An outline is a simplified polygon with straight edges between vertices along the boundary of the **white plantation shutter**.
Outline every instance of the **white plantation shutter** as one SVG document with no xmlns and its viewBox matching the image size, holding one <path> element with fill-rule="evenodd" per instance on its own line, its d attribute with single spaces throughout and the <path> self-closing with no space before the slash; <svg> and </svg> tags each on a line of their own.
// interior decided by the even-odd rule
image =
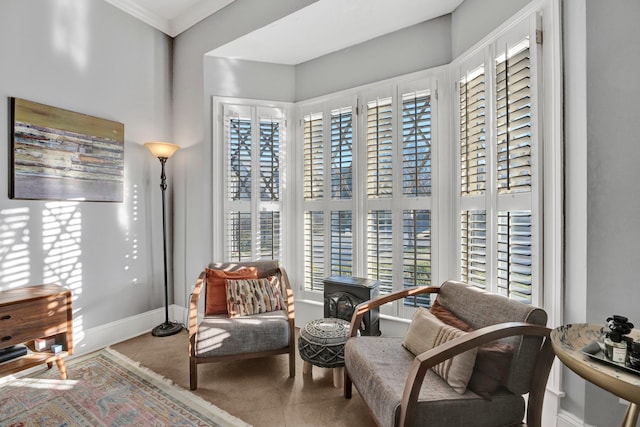
<svg viewBox="0 0 640 427">
<path fill-rule="evenodd" d="M 347 107 L 334 110 L 331 113 L 331 197 L 334 199 L 351 199 L 353 190 L 353 111 L 352 107 Z"/>
<path fill-rule="evenodd" d="M 501 211 L 498 215 L 498 292 L 526 303 L 531 303 L 532 283 L 532 244 L 531 211 Z"/>
<path fill-rule="evenodd" d="M 466 282 L 477 286 L 484 289 L 486 288 L 486 253 L 487 249 L 486 222 L 486 211 L 463 211 L 461 215 L 461 279 Z"/>
<path fill-rule="evenodd" d="M 373 210 L 368 212 L 367 221 L 367 242 L 368 240 L 367 253 L 368 278 L 380 281 L 380 293 L 384 294 L 392 292 L 393 274 L 393 245 L 392 222 L 392 210 Z"/>
<path fill-rule="evenodd" d="M 408 288 L 430 284 L 431 280 L 431 215 L 429 210 L 403 210 L 403 253 L 402 257 L 403 273 L 403 287 Z M 419 295 L 413 302 L 405 301 L 405 304 L 429 305 L 429 295 Z"/>
<path fill-rule="evenodd" d="M 460 153 L 460 172 L 461 192 L 462 196 L 482 194 L 486 188 L 486 125 L 485 121 L 486 115 L 485 82 L 484 67 L 480 67 L 467 75 L 459 82 L 459 109 L 460 123 L 459 127 Z"/>
<path fill-rule="evenodd" d="M 305 211 L 304 222 L 304 272 L 306 288 L 313 291 L 317 290 L 322 291 L 323 287 L 323 281 L 326 276 L 325 267 L 325 242 L 324 211 Z"/>
<path fill-rule="evenodd" d="M 373 101 L 367 103 L 367 194 L 369 198 L 376 197 L 392 197 L 393 173 L 392 167 L 393 159 L 392 120 L 393 110 L 391 97 Z"/>
<path fill-rule="evenodd" d="M 353 272 L 353 233 L 352 212 L 350 211 L 338 210 L 340 211 L 331 211 L 331 267 L 331 275 L 338 275 L 351 276 Z"/>
<path fill-rule="evenodd" d="M 280 168 L 281 146 L 285 137 L 284 113 L 281 109 L 261 107 L 253 105 L 237 105 L 223 104 L 226 160 L 226 259 L 236 261 L 263 259 L 280 259 L 281 237 L 280 215 L 281 205 Z"/>
<path fill-rule="evenodd" d="M 431 99 L 429 92 L 415 92 L 403 95 L 402 104 L 402 129 L 403 177 L 403 191 L 405 195 L 414 196 L 427 196 L 431 194 Z"/>
<path fill-rule="evenodd" d="M 460 117 L 460 278 L 475 285 L 526 303 L 534 303 L 535 284 L 540 282 L 536 277 L 535 255 L 540 249 L 536 247 L 543 237 L 535 234 L 541 227 L 535 223 L 541 218 L 540 205 L 534 201 L 541 198 L 536 187 L 536 172 L 543 170 L 536 164 L 535 149 L 543 143 L 538 136 L 535 119 L 536 101 L 534 94 L 535 79 L 532 53 L 528 35 L 518 37 L 514 35 L 496 43 L 494 62 L 491 67 L 479 66 L 460 79 L 458 104 Z M 492 70 L 496 73 L 487 79 L 483 70 Z"/>
<path fill-rule="evenodd" d="M 304 115 L 303 121 L 304 168 L 304 200 L 322 199 L 324 192 L 324 161 L 323 138 L 323 117 L 322 113 Z"/>
<path fill-rule="evenodd" d="M 521 43 L 508 55 L 501 55 L 496 61 L 496 84 L 497 156 L 497 184 L 500 193 L 515 192 L 528 192 L 531 188 L 531 103 L 530 60 L 528 38 Z"/>
</svg>

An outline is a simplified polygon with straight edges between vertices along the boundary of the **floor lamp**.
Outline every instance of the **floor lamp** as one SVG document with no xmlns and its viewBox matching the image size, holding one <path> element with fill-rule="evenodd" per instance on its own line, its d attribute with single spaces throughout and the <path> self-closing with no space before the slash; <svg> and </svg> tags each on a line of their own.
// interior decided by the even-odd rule
<svg viewBox="0 0 640 427">
<path fill-rule="evenodd" d="M 165 163 L 180 147 L 174 144 L 163 142 L 148 142 L 143 144 L 150 150 L 152 154 L 160 160 L 161 166 L 161 182 L 160 186 L 162 191 L 162 216 L 163 238 L 164 260 L 164 282 L 165 304 L 165 322 L 153 328 L 152 335 L 161 337 L 173 335 L 181 331 L 183 326 L 169 321 L 168 308 L 168 284 L 167 261 L 166 217 L 165 194 L 167 188 L 165 170 Z"/>
</svg>

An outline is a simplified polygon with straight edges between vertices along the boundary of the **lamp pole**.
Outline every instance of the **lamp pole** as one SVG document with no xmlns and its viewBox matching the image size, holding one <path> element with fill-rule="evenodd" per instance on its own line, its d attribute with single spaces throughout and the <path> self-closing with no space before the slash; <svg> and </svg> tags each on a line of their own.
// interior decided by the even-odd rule
<svg viewBox="0 0 640 427">
<path fill-rule="evenodd" d="M 163 243 L 164 286 L 165 308 L 165 322 L 153 328 L 151 335 L 161 337 L 173 335 L 182 330 L 182 325 L 169 321 L 168 304 L 169 300 L 168 293 L 168 276 L 167 253 L 166 218 L 166 201 L 165 194 L 167 187 L 165 169 L 165 165 L 169 157 L 179 148 L 173 144 L 163 143 L 147 143 L 146 145 L 159 160 L 161 164 L 161 181 L 160 186 L 162 194 L 162 221 Z"/>
</svg>

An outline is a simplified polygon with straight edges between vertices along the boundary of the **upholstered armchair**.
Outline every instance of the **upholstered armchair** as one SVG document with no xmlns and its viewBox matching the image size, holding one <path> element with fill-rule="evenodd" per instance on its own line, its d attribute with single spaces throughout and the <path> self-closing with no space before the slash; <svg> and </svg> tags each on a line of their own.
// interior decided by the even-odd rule
<svg viewBox="0 0 640 427">
<path fill-rule="evenodd" d="M 412 288 L 361 303 L 355 310 L 351 323 L 352 334 L 345 346 L 345 370 L 344 395 L 350 399 L 354 384 L 379 426 L 482 426 L 517 425 L 540 426 L 545 388 L 554 355 L 549 338 L 550 329 L 546 327 L 547 315 L 542 309 L 487 292 L 460 282 L 448 281 L 440 286 Z M 404 337 L 386 337 L 356 336 L 363 315 L 369 310 L 391 301 L 421 294 L 438 295 L 430 310 L 418 309 Z M 525 406 L 525 394 L 529 398 Z"/>
<path fill-rule="evenodd" d="M 295 344 L 294 305 L 293 293 L 285 269 L 279 266 L 277 261 L 258 261 L 254 262 L 213 263 L 200 273 L 190 298 L 189 319 L 189 340 L 190 386 L 191 390 L 197 389 L 197 366 L 203 363 L 263 357 L 280 354 L 289 354 L 289 377 L 295 377 Z M 271 298 L 267 298 L 268 311 L 255 314 L 247 314 L 240 309 L 238 313 L 229 314 L 227 310 L 228 304 L 224 278 L 239 279 L 250 273 L 256 275 L 248 277 L 262 279 L 269 278 L 274 285 L 273 289 L 269 291 Z M 204 306 L 204 313 L 199 313 L 200 305 Z M 204 293 L 204 305 L 200 300 Z"/>
</svg>

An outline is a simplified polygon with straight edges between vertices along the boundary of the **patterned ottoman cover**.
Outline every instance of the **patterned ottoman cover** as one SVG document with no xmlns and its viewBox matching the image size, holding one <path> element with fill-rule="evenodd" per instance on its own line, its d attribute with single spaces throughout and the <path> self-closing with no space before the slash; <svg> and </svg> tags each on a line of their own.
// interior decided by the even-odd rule
<svg viewBox="0 0 640 427">
<path fill-rule="evenodd" d="M 344 366 L 344 345 L 349 337 L 350 323 L 344 320 L 336 318 L 324 318 L 309 322 L 300 331 L 298 343 L 299 351 L 301 358 L 305 361 L 322 368 L 332 368 Z"/>
</svg>

